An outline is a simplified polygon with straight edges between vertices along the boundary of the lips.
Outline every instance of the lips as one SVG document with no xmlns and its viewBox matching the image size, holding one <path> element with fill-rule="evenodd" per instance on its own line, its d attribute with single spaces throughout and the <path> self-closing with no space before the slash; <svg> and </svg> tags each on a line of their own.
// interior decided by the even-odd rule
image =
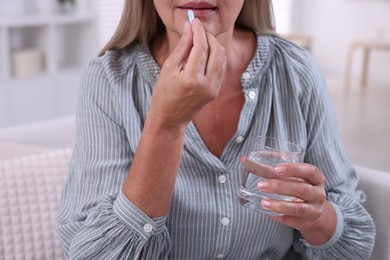
<svg viewBox="0 0 390 260">
<path fill-rule="evenodd" d="M 200 17 L 208 15 L 214 12 L 217 8 L 217 7 L 209 3 L 205 2 L 190 2 L 180 6 L 180 10 L 181 9 L 185 11 L 192 10 L 194 13 L 195 17 Z"/>
<path fill-rule="evenodd" d="M 216 9 L 216 6 L 213 5 L 209 3 L 205 2 L 190 2 L 181 6 L 181 8 L 188 9 Z"/>
</svg>

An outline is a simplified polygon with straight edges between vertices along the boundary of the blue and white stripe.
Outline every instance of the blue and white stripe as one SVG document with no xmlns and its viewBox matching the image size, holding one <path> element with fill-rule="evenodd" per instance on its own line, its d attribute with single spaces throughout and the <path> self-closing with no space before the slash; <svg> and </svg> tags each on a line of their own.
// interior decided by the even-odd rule
<svg viewBox="0 0 390 260">
<path fill-rule="evenodd" d="M 225 148 L 221 158 L 217 158 L 208 151 L 194 125 L 190 124 L 186 133 L 182 158 L 169 214 L 152 220 L 131 203 L 122 193 L 121 189 L 136 150 L 149 107 L 153 90 L 160 70 L 148 50 L 136 44 L 125 50 L 109 51 L 102 57 L 94 59 L 87 68 L 82 82 L 77 118 L 77 137 L 68 178 L 57 219 L 57 228 L 67 259 L 281 259 L 291 250 L 306 254 L 309 259 L 368 259 L 373 247 L 375 232 L 373 221 L 361 204 L 362 193 L 355 191 L 358 180 L 340 142 L 330 97 L 318 66 L 306 51 L 278 37 L 258 35 L 257 51 L 241 80 L 245 100 L 236 132 Z M 318 167 L 326 174 L 328 198 L 338 209 L 338 229 L 334 236 L 323 246 L 312 247 L 303 241 L 298 232 L 241 206 L 238 202 L 239 174 L 242 169 L 239 160 L 249 136 L 268 135 L 290 140 L 307 148 L 305 161 Z M 225 182 L 218 181 L 221 174 L 226 178 Z"/>
</svg>

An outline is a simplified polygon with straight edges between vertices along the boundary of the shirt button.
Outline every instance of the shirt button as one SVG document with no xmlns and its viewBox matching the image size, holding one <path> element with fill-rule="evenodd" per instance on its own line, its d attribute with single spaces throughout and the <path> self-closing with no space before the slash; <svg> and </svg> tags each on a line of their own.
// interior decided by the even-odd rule
<svg viewBox="0 0 390 260">
<path fill-rule="evenodd" d="M 145 232 L 150 233 L 153 229 L 152 225 L 150 224 L 145 224 L 144 227 L 143 226 Z"/>
<path fill-rule="evenodd" d="M 256 98 L 256 93 L 253 91 L 249 91 L 247 95 L 248 95 L 248 98 L 252 100 Z"/>
<path fill-rule="evenodd" d="M 221 259 L 225 257 L 225 255 L 223 254 L 218 254 L 217 257 L 219 259 Z"/>
<path fill-rule="evenodd" d="M 229 225 L 230 221 L 229 218 L 226 217 L 222 218 L 222 222 L 221 220 L 222 225 L 226 226 Z"/>
<path fill-rule="evenodd" d="M 243 78 L 243 79 L 247 80 L 251 78 L 251 77 L 250 73 L 246 72 L 244 72 L 242 76 Z"/>
<path fill-rule="evenodd" d="M 218 177 L 218 181 L 222 184 L 226 183 L 227 179 L 225 175 L 221 175 Z"/>
<path fill-rule="evenodd" d="M 236 140 L 237 143 L 242 143 L 244 141 L 244 137 L 242 136 L 238 136 Z"/>
</svg>

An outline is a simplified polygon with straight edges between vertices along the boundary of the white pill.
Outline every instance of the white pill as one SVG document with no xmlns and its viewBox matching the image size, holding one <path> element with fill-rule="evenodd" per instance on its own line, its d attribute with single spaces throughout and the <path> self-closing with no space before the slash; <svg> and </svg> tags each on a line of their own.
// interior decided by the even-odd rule
<svg viewBox="0 0 390 260">
<path fill-rule="evenodd" d="M 192 24 L 193 19 L 195 18 L 194 15 L 193 11 L 191 10 L 189 10 L 187 14 L 188 14 L 189 23 Z"/>
</svg>

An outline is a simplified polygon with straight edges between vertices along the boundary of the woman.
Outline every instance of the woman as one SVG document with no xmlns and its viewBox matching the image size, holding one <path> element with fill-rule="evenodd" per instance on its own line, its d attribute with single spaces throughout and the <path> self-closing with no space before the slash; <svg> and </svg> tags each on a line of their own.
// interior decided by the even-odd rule
<svg viewBox="0 0 390 260">
<path fill-rule="evenodd" d="M 271 0 L 214 0 L 206 1 L 154 0 L 128 0 L 117 32 L 99 57 L 93 60 L 87 68 L 83 80 L 77 116 L 77 138 L 71 165 L 71 171 L 65 188 L 57 222 L 57 228 L 67 257 L 71 259 L 267 259 L 298 258 L 298 254 L 305 255 L 310 259 L 369 259 L 374 241 L 375 229 L 371 218 L 361 205 L 361 194 L 355 191 L 357 178 L 340 144 L 331 102 L 319 68 L 306 51 L 274 35 Z M 236 195 L 239 187 L 240 157 L 249 136 L 268 135 L 292 141 L 306 148 L 305 164 L 282 164 L 274 169 L 281 175 L 302 178 L 303 182 L 274 180 L 260 183 L 259 190 L 272 193 L 276 192 L 300 198 L 302 203 L 263 200 L 263 207 L 285 215 L 281 217 L 267 217 L 240 206 Z M 189 26 L 186 12 L 191 9 L 197 18 Z"/>
</svg>

